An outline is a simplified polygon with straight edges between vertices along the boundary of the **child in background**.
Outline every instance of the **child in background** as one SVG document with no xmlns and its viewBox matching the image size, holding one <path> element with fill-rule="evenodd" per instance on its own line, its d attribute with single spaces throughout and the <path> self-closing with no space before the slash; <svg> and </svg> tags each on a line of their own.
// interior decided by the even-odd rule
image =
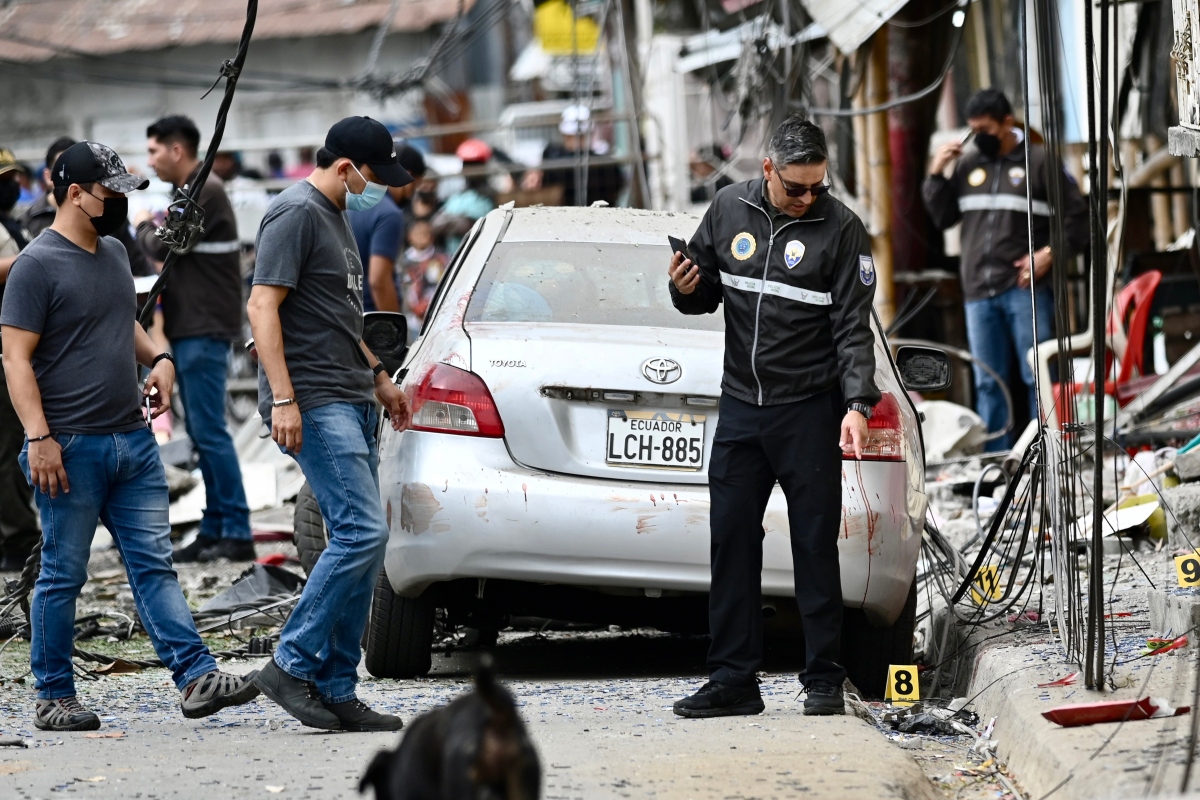
<svg viewBox="0 0 1200 800">
<path fill-rule="evenodd" d="M 447 263 L 446 255 L 436 244 L 432 225 L 428 218 L 416 218 L 408 226 L 407 239 L 409 246 L 404 252 L 403 303 L 410 327 L 410 342 L 419 332 L 430 302 Z"/>
</svg>

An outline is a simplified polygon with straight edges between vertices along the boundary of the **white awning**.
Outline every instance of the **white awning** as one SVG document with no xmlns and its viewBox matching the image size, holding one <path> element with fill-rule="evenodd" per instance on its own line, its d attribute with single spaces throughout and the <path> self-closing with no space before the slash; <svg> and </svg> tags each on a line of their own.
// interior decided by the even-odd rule
<svg viewBox="0 0 1200 800">
<path fill-rule="evenodd" d="M 802 4 L 813 20 L 822 26 L 835 46 L 844 53 L 852 53 L 907 4 L 908 0 L 844 0 L 840 3 L 827 0 L 801 0 Z"/>
</svg>

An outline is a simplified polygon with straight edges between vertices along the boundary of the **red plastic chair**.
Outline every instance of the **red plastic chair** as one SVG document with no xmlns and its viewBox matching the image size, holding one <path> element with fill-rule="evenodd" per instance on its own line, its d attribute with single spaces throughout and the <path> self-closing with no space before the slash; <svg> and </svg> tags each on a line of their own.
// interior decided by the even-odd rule
<svg viewBox="0 0 1200 800">
<path fill-rule="evenodd" d="M 1150 270 L 1131 281 L 1118 294 L 1107 327 L 1108 348 L 1104 375 L 1111 374 L 1114 355 L 1119 356 L 1120 367 L 1116 380 L 1107 379 L 1105 383 L 1106 394 L 1116 397 L 1119 406 L 1124 406 L 1140 392 L 1123 391 L 1130 383 L 1139 382 L 1147 375 L 1144 363 L 1145 338 L 1150 316 L 1153 297 L 1162 279 L 1162 272 Z M 1060 384 L 1056 383 L 1053 390 L 1059 422 L 1074 420 L 1073 397 L 1069 404 Z M 1123 353 L 1114 354 L 1113 337 L 1118 330 L 1127 331 Z M 1075 383 L 1073 395 L 1085 393 L 1084 385 Z M 1087 384 L 1086 392 L 1095 392 L 1094 384 Z M 1135 368 L 1139 377 L 1133 378 Z"/>
</svg>

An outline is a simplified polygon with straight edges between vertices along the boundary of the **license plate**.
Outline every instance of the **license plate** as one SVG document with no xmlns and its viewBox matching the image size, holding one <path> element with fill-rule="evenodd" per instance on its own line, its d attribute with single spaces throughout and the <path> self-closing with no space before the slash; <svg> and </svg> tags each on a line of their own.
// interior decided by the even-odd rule
<svg viewBox="0 0 1200 800">
<path fill-rule="evenodd" d="M 617 465 L 655 467 L 697 471 L 703 467 L 706 415 L 681 412 L 619 410 L 609 409 L 608 416 L 606 451 L 606 463 Z"/>
</svg>

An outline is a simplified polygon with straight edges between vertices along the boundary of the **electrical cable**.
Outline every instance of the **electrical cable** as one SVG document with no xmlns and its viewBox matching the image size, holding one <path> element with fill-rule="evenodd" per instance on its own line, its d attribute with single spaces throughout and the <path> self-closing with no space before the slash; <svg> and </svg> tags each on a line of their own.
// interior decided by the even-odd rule
<svg viewBox="0 0 1200 800">
<path fill-rule="evenodd" d="M 199 198 L 208 178 L 220 146 L 239 77 L 247 57 L 258 10 L 258 0 L 248 0 L 245 24 L 235 57 L 222 63 L 219 76 L 212 89 L 224 78 L 226 83 L 223 97 L 218 111 L 214 132 L 206 151 L 206 155 L 192 183 L 177 190 L 175 198 L 169 206 L 163 226 L 156 230 L 156 236 L 171 249 L 139 315 L 139 322 L 146 331 L 151 327 L 157 302 L 179 256 L 189 253 L 203 231 L 204 213 L 199 203 Z"/>
</svg>

